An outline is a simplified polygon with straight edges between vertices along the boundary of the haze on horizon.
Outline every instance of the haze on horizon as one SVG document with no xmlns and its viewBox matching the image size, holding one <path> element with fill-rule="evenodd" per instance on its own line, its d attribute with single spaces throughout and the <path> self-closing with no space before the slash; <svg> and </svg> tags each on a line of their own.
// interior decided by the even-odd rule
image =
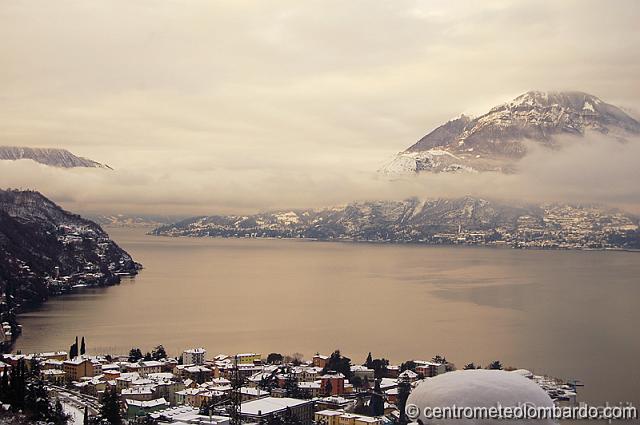
<svg viewBox="0 0 640 425">
<path fill-rule="evenodd" d="M 583 143 L 572 143 L 560 156 L 537 151 L 525 162 L 520 176 L 431 176 L 391 182 L 374 175 L 381 164 L 443 122 L 462 113 L 475 115 L 529 90 L 577 90 L 591 93 L 639 118 L 640 104 L 640 33 L 637 29 L 640 7 L 637 1 L 602 2 L 588 1 L 505 1 L 483 2 L 411 1 L 281 1 L 275 2 L 241 1 L 62 1 L 3 2 L 0 7 L 0 145 L 67 148 L 74 153 L 112 166 L 116 170 L 57 170 L 26 161 L 0 163 L 0 187 L 35 188 L 73 211 L 199 214 L 293 207 L 318 207 L 359 199 L 475 195 L 525 199 L 602 201 L 640 212 L 640 172 L 637 163 L 640 141 L 615 146 L 590 137 Z"/>
</svg>

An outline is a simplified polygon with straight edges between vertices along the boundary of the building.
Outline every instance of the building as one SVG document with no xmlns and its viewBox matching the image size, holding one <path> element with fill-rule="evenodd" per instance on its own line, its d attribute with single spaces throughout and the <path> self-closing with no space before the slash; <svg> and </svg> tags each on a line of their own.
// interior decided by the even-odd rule
<svg viewBox="0 0 640 425">
<path fill-rule="evenodd" d="M 203 365 L 205 362 L 206 350 L 203 348 L 195 348 L 191 349 L 188 349 L 183 352 L 182 357 L 183 364 L 188 365 Z"/>
<path fill-rule="evenodd" d="M 121 393 L 121 399 L 124 401 L 129 400 L 144 401 L 148 401 L 154 399 L 154 388 L 151 386 L 134 386 L 136 387 L 127 388 L 123 389 Z"/>
<path fill-rule="evenodd" d="M 315 413 L 314 419 L 317 424 L 328 425 L 382 425 L 383 421 L 382 418 L 346 413 L 340 410 L 322 410 Z"/>
<path fill-rule="evenodd" d="M 140 374 L 140 376 L 145 376 L 156 373 L 160 373 L 162 370 L 163 363 L 158 361 L 144 361 L 142 360 L 136 363 L 130 363 L 125 365 L 125 370 L 128 372 L 136 372 Z"/>
<path fill-rule="evenodd" d="M 366 380 L 373 381 L 375 378 L 375 372 L 374 370 L 362 365 L 352 365 L 350 369 L 354 376 L 359 378 L 363 380 L 368 379 Z"/>
<path fill-rule="evenodd" d="M 0 343 L 4 344 L 4 345 L 8 346 L 12 343 L 13 339 L 12 329 L 10 324 L 8 323 L 10 322 L 3 322 L 0 326 Z"/>
<path fill-rule="evenodd" d="M 263 390 L 256 387 L 242 387 L 239 389 L 240 397 L 242 402 L 253 400 L 269 396 L 271 394 L 267 391 Z"/>
<path fill-rule="evenodd" d="M 194 381 L 200 384 L 205 382 L 212 378 L 212 371 L 204 366 L 200 366 L 196 365 L 194 366 L 188 366 L 181 370 L 181 376 L 185 379 L 189 379 Z"/>
<path fill-rule="evenodd" d="M 438 363 L 427 361 L 415 361 L 416 365 L 415 372 L 420 374 L 424 377 L 434 377 L 442 374 L 446 372 L 446 364 L 442 363 Z"/>
<path fill-rule="evenodd" d="M 321 376 L 321 390 L 322 394 L 331 395 L 340 395 L 345 393 L 345 376 L 341 373 L 328 373 L 328 374 Z"/>
<path fill-rule="evenodd" d="M 322 389 L 321 380 L 311 382 L 298 382 L 298 388 L 302 391 L 306 392 L 312 397 L 318 397 L 322 395 Z"/>
<path fill-rule="evenodd" d="M 315 402 L 316 410 L 349 410 L 354 408 L 357 402 L 355 399 L 349 399 L 339 396 L 329 396 L 331 397 L 318 398 L 314 400 Z"/>
<path fill-rule="evenodd" d="M 317 354 L 313 356 L 312 362 L 314 367 L 324 368 L 329 360 L 329 356 L 323 355 L 316 353 Z"/>
<path fill-rule="evenodd" d="M 283 398 L 267 397 L 247 402 L 241 404 L 241 419 L 248 422 L 264 422 L 270 417 L 287 415 L 291 415 L 297 419 L 304 425 L 310 425 L 313 421 L 314 403 L 310 400 L 303 400 L 283 397 Z"/>
<path fill-rule="evenodd" d="M 256 353 L 240 353 L 242 354 L 237 354 L 237 361 L 239 365 L 248 364 L 253 364 L 253 363 L 261 361 L 261 355 Z"/>
<path fill-rule="evenodd" d="M 125 400 L 126 411 L 128 420 L 134 419 L 138 417 L 144 417 L 148 414 L 158 411 L 167 409 L 169 407 L 169 403 L 163 398 L 146 401 L 133 400 L 129 399 Z"/>
<path fill-rule="evenodd" d="M 419 379 L 419 375 L 417 373 L 408 369 L 399 374 L 398 379 L 407 382 L 413 382 Z"/>
<path fill-rule="evenodd" d="M 57 352 L 50 352 L 40 353 L 36 356 L 43 360 L 52 360 L 63 361 L 67 360 L 68 355 L 67 352 L 63 351 L 59 351 Z"/>
<path fill-rule="evenodd" d="M 209 415 L 200 415 L 200 409 L 188 406 L 178 406 L 154 412 L 149 415 L 154 422 L 160 424 L 166 424 L 170 423 L 177 424 L 189 424 L 212 425 L 229 425 L 230 418 L 225 416 Z"/>
<path fill-rule="evenodd" d="M 41 374 L 44 380 L 52 384 L 57 385 L 64 385 L 65 381 L 65 373 L 63 370 L 55 369 L 46 369 L 41 371 Z"/>
<path fill-rule="evenodd" d="M 95 373 L 94 363 L 91 359 L 80 356 L 70 360 L 65 360 L 63 363 L 63 370 L 65 373 L 67 382 L 77 381 L 81 378 L 86 377 L 93 377 Z"/>
</svg>

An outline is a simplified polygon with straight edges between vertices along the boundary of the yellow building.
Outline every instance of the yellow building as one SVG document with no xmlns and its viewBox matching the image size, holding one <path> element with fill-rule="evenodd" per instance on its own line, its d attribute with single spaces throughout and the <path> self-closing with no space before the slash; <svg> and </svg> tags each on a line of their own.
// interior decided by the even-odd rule
<svg viewBox="0 0 640 425">
<path fill-rule="evenodd" d="M 260 354 L 252 353 L 244 353 L 240 354 L 237 354 L 237 358 L 238 364 L 252 364 L 257 361 L 261 361 L 261 356 Z"/>
<path fill-rule="evenodd" d="M 83 377 L 94 377 L 94 367 L 93 363 L 90 359 L 86 359 L 81 357 L 77 357 L 71 360 L 67 360 L 63 362 L 63 369 L 65 373 L 68 382 L 72 381 L 76 381 Z"/>
<path fill-rule="evenodd" d="M 65 373 L 63 370 L 55 369 L 46 369 L 41 371 L 41 374 L 44 380 L 51 383 L 55 385 L 64 385 L 65 381 Z"/>
<path fill-rule="evenodd" d="M 67 360 L 68 355 L 67 352 L 61 351 L 57 352 L 50 352 L 40 353 L 36 356 L 43 360 L 52 360 L 63 361 Z"/>
<path fill-rule="evenodd" d="M 382 425 L 382 419 L 378 417 L 373 417 L 348 413 L 338 410 L 323 410 L 321 411 L 315 412 L 314 418 L 316 423 L 324 425 Z"/>
</svg>

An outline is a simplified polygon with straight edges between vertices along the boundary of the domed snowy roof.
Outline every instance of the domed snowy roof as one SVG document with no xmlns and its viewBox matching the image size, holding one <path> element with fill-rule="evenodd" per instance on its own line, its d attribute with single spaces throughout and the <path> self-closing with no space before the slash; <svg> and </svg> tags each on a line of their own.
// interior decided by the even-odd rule
<svg viewBox="0 0 640 425">
<path fill-rule="evenodd" d="M 529 378 L 533 377 L 533 373 L 531 371 L 524 369 L 519 369 L 511 371 L 513 373 L 519 374 L 520 375 Z"/>
<path fill-rule="evenodd" d="M 418 407 L 420 414 L 419 419 L 425 424 L 460 424 L 469 425 L 480 424 L 484 425 L 497 424 L 507 425 L 520 424 L 535 424 L 539 425 L 556 424 L 551 420 L 504 420 L 482 419 L 449 419 L 445 420 L 427 419 L 424 415 L 424 407 L 447 407 L 451 406 L 464 407 L 495 407 L 499 404 L 504 407 L 515 407 L 526 403 L 538 407 L 553 407 L 553 402 L 546 392 L 533 381 L 518 374 L 499 370 L 485 370 L 480 369 L 449 372 L 423 381 L 412 391 L 407 401 L 407 405 L 414 405 Z"/>
</svg>

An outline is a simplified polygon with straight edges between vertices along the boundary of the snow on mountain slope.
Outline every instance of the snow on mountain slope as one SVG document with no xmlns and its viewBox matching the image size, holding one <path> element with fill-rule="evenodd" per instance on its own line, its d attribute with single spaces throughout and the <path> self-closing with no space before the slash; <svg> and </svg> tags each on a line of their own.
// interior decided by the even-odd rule
<svg viewBox="0 0 640 425">
<path fill-rule="evenodd" d="M 104 168 L 111 169 L 108 165 L 102 164 L 89 159 L 77 156 L 65 149 L 49 148 L 36 148 L 9 146 L 0 146 L 0 160 L 16 160 L 29 159 L 45 165 L 62 168 L 72 168 L 76 167 L 93 168 Z"/>
<path fill-rule="evenodd" d="M 486 171 L 512 172 L 517 169 L 517 161 L 528 153 L 524 141 L 529 140 L 548 148 L 561 148 L 558 136 L 567 135 L 582 137 L 588 132 L 599 133 L 622 141 L 640 134 L 640 123 L 619 108 L 607 103 L 592 95 L 580 92 L 548 92 L 530 91 L 509 102 L 495 107 L 485 114 L 472 119 L 463 115 L 440 126 L 385 164 L 380 171 L 385 174 L 407 174 L 423 172 Z"/>
</svg>

